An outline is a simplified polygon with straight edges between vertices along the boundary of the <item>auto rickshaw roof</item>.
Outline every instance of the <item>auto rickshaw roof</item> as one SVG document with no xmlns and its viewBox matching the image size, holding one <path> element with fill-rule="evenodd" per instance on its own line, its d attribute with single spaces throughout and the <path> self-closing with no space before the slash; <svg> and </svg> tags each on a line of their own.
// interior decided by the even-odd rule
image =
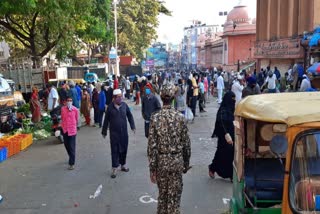
<svg viewBox="0 0 320 214">
<path fill-rule="evenodd" d="M 289 127 L 300 124 L 320 121 L 320 92 L 295 92 L 293 93 L 283 93 L 265 94 L 255 95 L 249 96 L 245 98 L 236 106 L 235 115 L 239 116 L 244 118 L 257 120 L 266 122 L 281 123 L 286 123 Z"/>
</svg>

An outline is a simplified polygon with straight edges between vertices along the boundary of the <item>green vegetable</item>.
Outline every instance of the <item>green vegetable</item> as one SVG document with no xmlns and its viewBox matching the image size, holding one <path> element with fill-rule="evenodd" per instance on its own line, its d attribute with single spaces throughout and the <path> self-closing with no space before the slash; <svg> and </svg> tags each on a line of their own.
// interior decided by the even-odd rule
<svg viewBox="0 0 320 214">
<path fill-rule="evenodd" d="M 19 113 L 25 113 L 23 114 L 27 115 L 31 113 L 30 107 L 30 104 L 28 103 L 26 104 L 25 104 L 19 107 L 17 111 Z"/>
<path fill-rule="evenodd" d="M 21 132 L 23 134 L 29 134 L 33 133 L 34 130 L 33 127 L 27 126 L 23 128 Z"/>
<path fill-rule="evenodd" d="M 33 135 L 33 139 L 36 140 L 43 140 L 49 138 L 51 136 L 51 132 L 47 132 L 46 130 L 42 129 L 40 130 L 38 130 L 34 131 Z"/>
</svg>

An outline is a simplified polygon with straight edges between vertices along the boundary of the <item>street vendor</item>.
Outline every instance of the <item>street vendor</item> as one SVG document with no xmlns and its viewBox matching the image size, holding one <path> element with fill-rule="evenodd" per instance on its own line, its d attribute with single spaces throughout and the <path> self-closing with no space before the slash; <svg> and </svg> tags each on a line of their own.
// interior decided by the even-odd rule
<svg viewBox="0 0 320 214">
<path fill-rule="evenodd" d="M 32 89 L 32 93 L 30 101 L 30 108 L 32 115 L 32 122 L 35 123 L 39 122 L 41 120 L 41 116 L 40 111 L 41 110 L 40 105 L 38 94 L 38 88 L 35 86 L 33 86 Z"/>
</svg>

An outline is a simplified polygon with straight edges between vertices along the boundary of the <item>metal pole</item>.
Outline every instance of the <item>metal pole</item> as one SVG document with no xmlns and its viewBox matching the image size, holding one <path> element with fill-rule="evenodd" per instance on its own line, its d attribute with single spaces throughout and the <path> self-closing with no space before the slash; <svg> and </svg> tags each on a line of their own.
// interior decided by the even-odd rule
<svg viewBox="0 0 320 214">
<path fill-rule="evenodd" d="M 116 61 L 116 65 L 114 71 L 114 73 L 117 77 L 119 74 L 119 69 L 118 54 L 118 43 L 117 28 L 117 0 L 114 0 L 114 17 L 115 21 L 114 19 L 115 27 L 115 47 L 117 55 Z"/>
<path fill-rule="evenodd" d="M 115 46 L 116 52 L 118 48 L 117 33 L 117 0 L 114 0 L 114 16 L 115 30 Z"/>
</svg>

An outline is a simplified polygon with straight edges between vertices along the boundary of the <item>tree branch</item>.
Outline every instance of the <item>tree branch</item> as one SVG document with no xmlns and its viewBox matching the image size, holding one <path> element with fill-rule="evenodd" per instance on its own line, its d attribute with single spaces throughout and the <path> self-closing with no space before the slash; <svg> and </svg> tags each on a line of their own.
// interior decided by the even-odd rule
<svg viewBox="0 0 320 214">
<path fill-rule="evenodd" d="M 31 45 L 28 45 L 23 39 L 18 36 L 14 34 L 13 34 L 25 47 L 31 49 Z M 29 42 L 29 41 L 28 40 L 28 42 Z"/>
<path fill-rule="evenodd" d="M 51 42 L 47 43 L 46 42 L 46 47 L 39 55 L 40 57 L 44 57 L 50 50 L 56 46 L 58 42 L 62 37 L 61 33 L 56 40 L 50 43 Z"/>
<path fill-rule="evenodd" d="M 49 29 L 50 31 L 49 27 L 46 27 L 44 34 L 44 39 L 47 45 L 48 44 L 50 43 L 49 38 Z"/>
<path fill-rule="evenodd" d="M 31 34 L 34 34 L 35 24 L 36 26 L 35 22 L 36 22 L 37 15 L 38 17 L 39 12 L 36 12 L 34 15 L 33 20 L 32 18 L 32 22 L 31 31 L 30 29 Z"/>
<path fill-rule="evenodd" d="M 31 31 L 31 29 L 28 23 L 27 22 L 26 20 L 24 23 L 29 31 L 30 33 Z"/>
<path fill-rule="evenodd" d="M 10 16 L 11 15 L 5 15 L 7 21 L 8 19 L 12 24 L 16 25 L 17 27 L 25 33 L 30 36 L 30 32 L 28 32 L 22 27 L 24 26 L 22 26 L 13 20 Z M 10 23 L 8 21 L 6 22 Z"/>
<path fill-rule="evenodd" d="M 1 25 L 11 32 L 11 33 L 17 37 L 18 36 L 22 39 L 23 39 L 29 42 L 30 38 L 29 38 L 13 27 L 14 26 L 9 25 L 11 24 L 0 19 L 0 25 Z"/>
</svg>

